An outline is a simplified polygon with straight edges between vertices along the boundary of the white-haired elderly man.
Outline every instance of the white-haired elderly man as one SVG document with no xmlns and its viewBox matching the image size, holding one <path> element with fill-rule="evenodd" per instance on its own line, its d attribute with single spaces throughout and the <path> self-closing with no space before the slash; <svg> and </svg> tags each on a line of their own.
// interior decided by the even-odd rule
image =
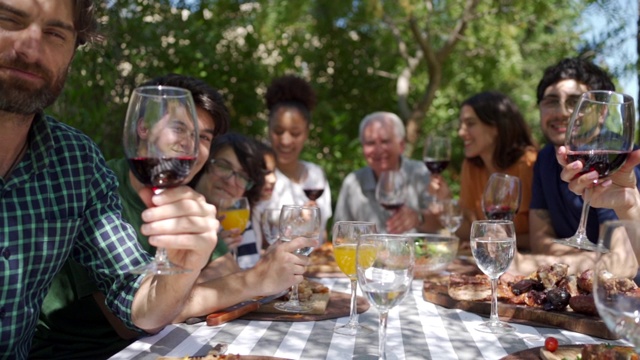
<svg viewBox="0 0 640 360">
<path fill-rule="evenodd" d="M 359 136 L 367 166 L 350 173 L 343 181 L 334 213 L 334 221 L 370 221 L 376 223 L 379 232 L 391 233 L 422 232 L 431 232 L 439 230 L 441 226 L 438 220 L 425 210 L 421 210 L 420 200 L 430 181 L 430 174 L 424 163 L 406 158 L 403 154 L 405 147 L 405 128 L 403 122 L 396 114 L 388 112 L 375 112 L 368 115 L 361 121 L 359 129 Z M 390 215 L 376 200 L 375 191 L 377 181 L 383 171 L 400 170 L 408 183 L 406 201 L 402 207 Z"/>
</svg>

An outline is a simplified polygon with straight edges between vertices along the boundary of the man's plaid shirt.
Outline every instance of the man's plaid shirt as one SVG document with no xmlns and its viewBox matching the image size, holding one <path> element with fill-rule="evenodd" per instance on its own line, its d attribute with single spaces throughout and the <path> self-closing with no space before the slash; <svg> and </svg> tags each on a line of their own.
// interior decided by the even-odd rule
<svg viewBox="0 0 640 360">
<path fill-rule="evenodd" d="M 117 191 L 117 181 L 106 165 L 98 148 L 86 135 L 49 117 L 37 115 L 30 131 L 28 151 L 6 182 L 0 178 L 0 359 L 24 359 L 28 353 L 41 305 L 53 277 L 69 255 L 87 268 L 92 277 L 107 297 L 107 303 L 113 312 L 132 327 L 130 310 L 132 301 L 142 278 L 127 271 L 151 260 L 138 244 L 135 231 L 121 217 L 121 206 Z"/>
</svg>

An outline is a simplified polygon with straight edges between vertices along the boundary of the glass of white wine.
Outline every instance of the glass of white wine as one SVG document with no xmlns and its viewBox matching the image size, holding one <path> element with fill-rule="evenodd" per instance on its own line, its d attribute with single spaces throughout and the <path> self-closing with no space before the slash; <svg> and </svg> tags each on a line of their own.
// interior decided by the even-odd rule
<svg viewBox="0 0 640 360">
<path fill-rule="evenodd" d="M 414 243 L 413 238 L 403 235 L 381 234 L 367 234 L 359 237 L 356 253 L 356 266 L 358 283 L 369 302 L 376 307 L 380 315 L 378 359 L 387 359 L 385 349 L 388 311 L 400 303 L 411 289 L 415 262 Z"/>
<path fill-rule="evenodd" d="M 497 305 L 497 291 L 498 279 L 509 267 L 514 257 L 516 249 L 516 239 L 514 226 L 512 221 L 508 220 L 484 220 L 480 221 L 474 221 L 471 228 L 471 248 L 473 256 L 480 270 L 490 278 L 491 284 L 491 312 L 489 321 L 482 323 L 477 329 L 484 332 L 490 332 L 496 334 L 502 334 L 511 332 L 516 329 L 512 326 L 499 320 Z"/>
<path fill-rule="evenodd" d="M 373 234 L 377 232 L 375 223 L 371 222 L 345 221 L 337 221 L 332 228 L 332 240 L 335 258 L 339 268 L 343 273 L 349 277 L 351 284 L 350 319 L 348 323 L 334 328 L 334 332 L 344 335 L 354 335 L 359 331 L 364 331 L 371 332 L 372 329 L 358 324 L 357 301 L 356 251 L 358 238 L 365 234 Z"/>
</svg>

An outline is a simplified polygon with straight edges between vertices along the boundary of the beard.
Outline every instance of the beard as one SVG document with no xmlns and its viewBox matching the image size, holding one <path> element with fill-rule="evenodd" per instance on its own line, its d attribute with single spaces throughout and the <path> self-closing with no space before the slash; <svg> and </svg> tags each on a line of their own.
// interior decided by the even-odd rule
<svg viewBox="0 0 640 360">
<path fill-rule="evenodd" d="M 18 59 L 11 60 L 0 58 L 0 64 L 13 68 L 39 75 L 45 80 L 43 86 L 35 87 L 31 82 L 13 79 L 9 80 L 0 78 L 0 111 L 24 115 L 29 115 L 41 112 L 55 101 L 62 91 L 68 71 L 66 69 L 56 76 L 50 71 L 44 68 L 39 64 L 31 64 Z"/>
</svg>

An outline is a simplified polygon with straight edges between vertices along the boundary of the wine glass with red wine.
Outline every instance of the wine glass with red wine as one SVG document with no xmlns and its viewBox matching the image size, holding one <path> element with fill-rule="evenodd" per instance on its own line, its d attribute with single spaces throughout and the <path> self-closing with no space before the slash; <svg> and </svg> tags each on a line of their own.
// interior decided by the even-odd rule
<svg viewBox="0 0 640 360">
<path fill-rule="evenodd" d="M 301 177 L 301 185 L 306 196 L 310 201 L 315 201 L 323 195 L 326 184 L 326 179 L 324 173 L 321 168 L 312 164 L 308 163 L 304 163 L 303 171 Z"/>
<path fill-rule="evenodd" d="M 198 134 L 196 108 L 190 91 L 181 88 L 165 86 L 145 86 L 134 89 L 129 103 L 124 128 L 124 149 L 131 171 L 140 182 L 146 186 L 151 187 L 154 193 L 158 194 L 165 189 L 183 184 L 189 176 L 197 156 L 198 142 Z M 145 266 L 134 269 L 132 273 L 147 274 L 174 274 L 191 271 L 171 263 L 167 258 L 166 249 L 158 248 L 153 261 Z"/>
<path fill-rule="evenodd" d="M 398 210 L 405 204 L 406 198 L 406 180 L 402 172 L 398 171 L 386 171 L 381 173 L 376 185 L 376 198 L 378 202 L 383 208 L 392 213 Z"/>
<path fill-rule="evenodd" d="M 482 201 L 482 208 L 485 215 L 488 220 L 508 220 L 513 221 L 516 214 L 519 208 L 521 200 L 521 182 L 518 177 L 500 173 L 493 173 L 490 177 L 483 194 Z"/>
<path fill-rule="evenodd" d="M 583 168 L 579 176 L 587 172 L 596 171 L 599 175 L 599 179 L 595 180 L 593 184 L 598 184 L 600 180 L 614 173 L 624 164 L 629 154 L 632 150 L 635 132 L 635 110 L 633 98 L 629 95 L 608 91 L 588 91 L 582 95 L 570 118 L 565 140 L 565 146 L 567 150 L 567 163 L 579 160 L 583 163 Z M 583 208 L 578 228 L 575 234 L 569 238 L 556 240 L 556 242 L 586 250 L 597 251 L 596 239 L 588 239 L 586 232 L 586 224 L 590 201 L 591 189 L 587 188 L 583 194 Z"/>
<path fill-rule="evenodd" d="M 431 174 L 438 175 L 444 171 L 450 162 L 451 152 L 451 143 L 449 138 L 437 136 L 429 136 L 425 141 L 423 156 L 423 161 Z"/>
</svg>

